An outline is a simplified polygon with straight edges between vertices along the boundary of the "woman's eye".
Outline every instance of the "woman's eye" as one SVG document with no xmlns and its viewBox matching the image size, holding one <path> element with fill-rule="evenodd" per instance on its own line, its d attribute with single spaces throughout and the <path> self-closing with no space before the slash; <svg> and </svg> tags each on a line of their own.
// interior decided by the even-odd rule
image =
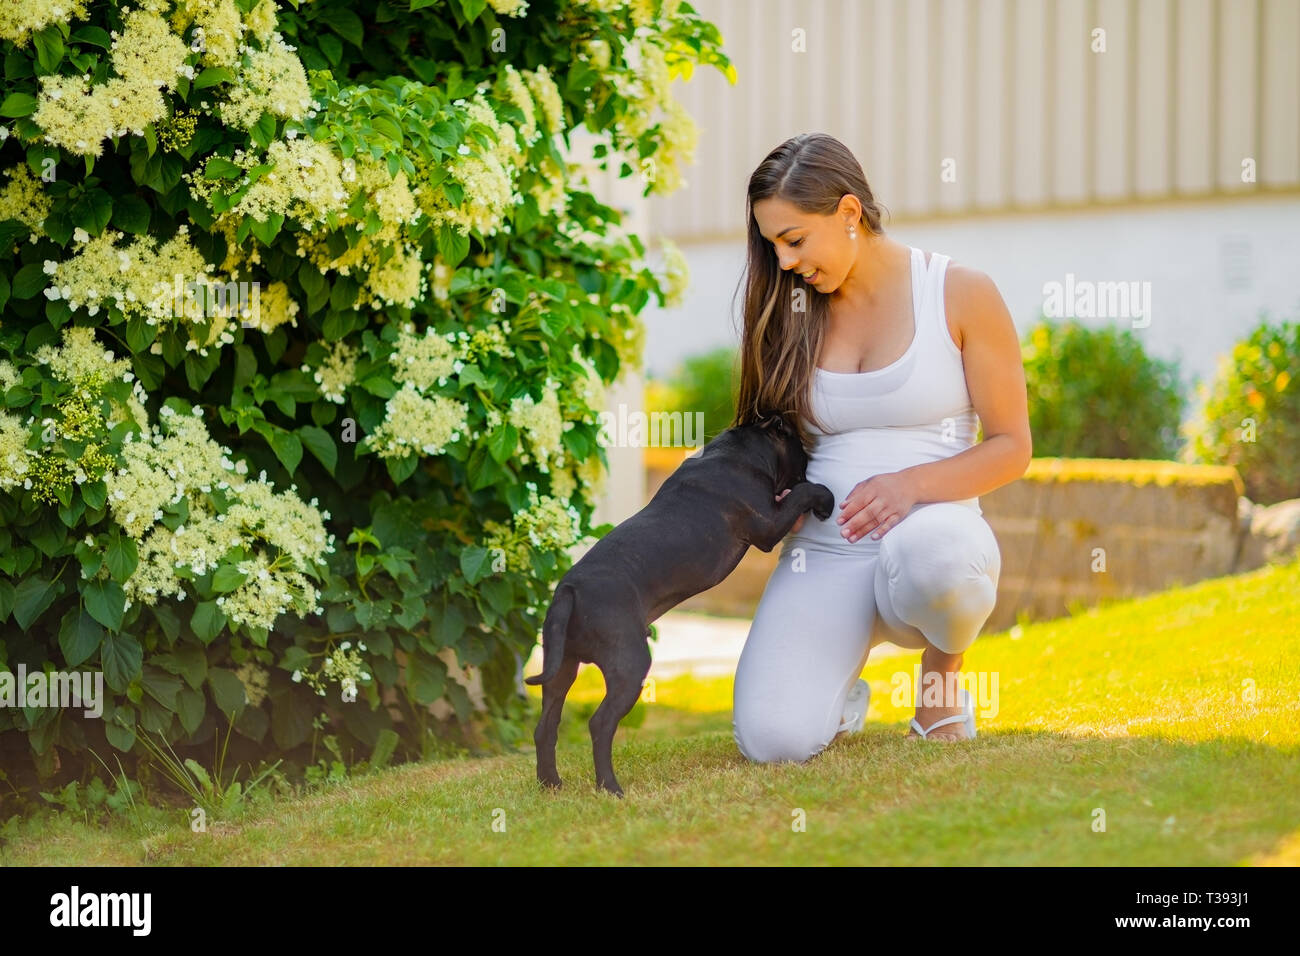
<svg viewBox="0 0 1300 956">
<path fill-rule="evenodd" d="M 802 244 L 803 238 L 799 240 L 788 244 L 792 247 L 796 247 Z"/>
</svg>

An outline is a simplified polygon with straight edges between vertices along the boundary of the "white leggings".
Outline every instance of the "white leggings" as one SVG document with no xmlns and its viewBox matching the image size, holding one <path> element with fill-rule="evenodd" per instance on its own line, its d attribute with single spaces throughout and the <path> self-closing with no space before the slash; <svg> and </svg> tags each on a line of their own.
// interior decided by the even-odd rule
<svg viewBox="0 0 1300 956">
<path fill-rule="evenodd" d="M 733 730 L 735 740 L 744 757 L 757 762 L 804 761 L 826 748 L 839 729 L 846 697 L 860 675 L 872 647 L 883 641 L 921 650 L 928 644 L 947 654 L 962 653 L 971 646 L 994 607 L 1001 560 L 997 539 L 983 516 L 964 504 L 937 502 L 918 506 L 875 542 L 869 536 L 833 549 L 797 535 L 788 536 L 759 603 L 735 676 Z M 809 513 L 804 523 L 819 520 Z"/>
</svg>

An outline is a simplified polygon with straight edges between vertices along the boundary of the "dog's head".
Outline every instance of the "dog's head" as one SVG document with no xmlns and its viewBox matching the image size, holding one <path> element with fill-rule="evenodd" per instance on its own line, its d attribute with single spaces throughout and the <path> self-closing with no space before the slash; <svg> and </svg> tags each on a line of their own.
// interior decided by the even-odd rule
<svg viewBox="0 0 1300 956">
<path fill-rule="evenodd" d="M 776 489 L 778 493 L 782 490 L 793 487 L 806 479 L 807 456 L 796 430 L 783 415 L 772 413 L 760 419 L 752 426 L 774 450 Z"/>
</svg>

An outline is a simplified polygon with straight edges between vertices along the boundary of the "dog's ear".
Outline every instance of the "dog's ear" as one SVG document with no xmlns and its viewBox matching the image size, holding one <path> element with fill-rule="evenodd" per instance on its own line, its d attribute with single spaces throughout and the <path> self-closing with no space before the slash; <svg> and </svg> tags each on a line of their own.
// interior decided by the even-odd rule
<svg viewBox="0 0 1300 956">
<path fill-rule="evenodd" d="M 761 429 L 767 430 L 774 429 L 781 431 L 787 431 L 787 423 L 782 415 L 775 413 L 770 413 L 757 423 Z"/>
</svg>

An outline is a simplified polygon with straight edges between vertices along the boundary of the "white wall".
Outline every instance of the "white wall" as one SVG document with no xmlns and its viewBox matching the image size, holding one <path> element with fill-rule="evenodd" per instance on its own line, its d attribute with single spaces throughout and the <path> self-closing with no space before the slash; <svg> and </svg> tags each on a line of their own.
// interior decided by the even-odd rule
<svg viewBox="0 0 1300 956">
<path fill-rule="evenodd" d="M 1259 308 L 1270 309 L 1272 320 L 1300 321 L 1300 197 L 1258 197 L 1045 214 L 984 215 L 952 221 L 914 221 L 885 226 L 890 236 L 986 272 L 998 286 L 1021 336 L 1037 321 L 1044 302 L 1043 284 L 1074 274 L 1077 280 L 1151 282 L 1151 323 L 1146 329 L 1132 329 L 1152 355 L 1166 360 L 1181 359 L 1184 382 L 1213 375 L 1218 357 L 1255 324 Z M 685 306 L 674 311 L 651 307 L 644 315 L 648 328 L 646 358 L 649 376 L 666 376 L 682 358 L 721 345 L 738 345 L 740 299 L 731 302 L 744 269 L 742 238 L 730 242 L 680 243 L 692 270 Z M 1079 320 L 1093 329 L 1111 324 L 1109 319 Z"/>
</svg>

